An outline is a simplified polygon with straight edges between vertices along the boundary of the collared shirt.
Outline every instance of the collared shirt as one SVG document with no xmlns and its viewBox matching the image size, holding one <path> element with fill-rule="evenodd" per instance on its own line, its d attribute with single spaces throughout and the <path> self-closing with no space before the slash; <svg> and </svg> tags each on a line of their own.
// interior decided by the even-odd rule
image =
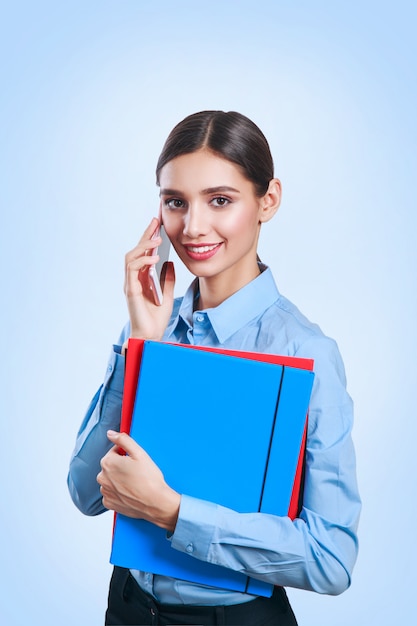
<svg viewBox="0 0 417 626">
<path fill-rule="evenodd" d="M 198 280 L 194 281 L 183 298 L 175 299 L 172 315 L 164 336 L 165 341 L 313 358 L 315 377 L 309 411 L 304 499 L 302 511 L 296 520 L 262 513 L 242 514 L 216 504 L 182 494 L 178 521 L 173 535 L 167 539 L 173 549 L 188 553 L 199 559 L 233 569 L 276 585 L 289 586 L 333 594 L 342 593 L 349 585 L 358 547 L 356 533 L 360 510 L 360 501 L 356 482 L 355 457 L 351 436 L 353 413 L 351 400 L 347 392 L 344 368 L 336 343 L 324 335 L 318 326 L 308 321 L 293 304 L 279 293 L 269 269 L 264 267 L 259 276 L 215 308 L 195 311 L 198 292 Z M 106 437 L 107 429 L 119 429 L 124 368 L 120 347 L 130 334 L 127 324 L 111 354 L 104 382 L 94 397 L 80 428 L 70 466 L 68 485 L 74 502 L 82 512 L 93 516 L 104 511 L 96 477 L 100 469 L 100 460 L 111 446 Z M 250 595 L 207 587 L 145 572 L 132 571 L 133 575 L 142 588 L 163 603 L 206 604 L 232 604 L 253 599 Z"/>
</svg>

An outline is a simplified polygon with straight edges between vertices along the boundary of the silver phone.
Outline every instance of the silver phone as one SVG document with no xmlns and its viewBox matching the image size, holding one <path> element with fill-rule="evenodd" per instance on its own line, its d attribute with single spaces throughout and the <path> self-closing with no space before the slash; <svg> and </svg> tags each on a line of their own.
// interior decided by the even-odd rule
<svg viewBox="0 0 417 626">
<path fill-rule="evenodd" d="M 162 241 L 159 247 L 153 249 L 150 253 L 151 256 L 158 254 L 160 255 L 160 260 L 149 268 L 149 287 L 152 293 L 156 305 L 160 306 L 163 301 L 163 296 L 160 282 L 160 278 L 163 265 L 169 259 L 170 243 L 164 227 L 162 224 L 155 232 L 152 238 L 161 237 Z"/>
</svg>

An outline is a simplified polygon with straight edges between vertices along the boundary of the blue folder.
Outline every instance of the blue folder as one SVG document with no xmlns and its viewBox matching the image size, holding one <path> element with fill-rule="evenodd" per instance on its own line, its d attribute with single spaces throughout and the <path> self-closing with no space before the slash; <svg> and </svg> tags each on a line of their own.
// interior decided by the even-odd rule
<svg viewBox="0 0 417 626">
<path fill-rule="evenodd" d="M 242 513 L 261 512 L 282 516 L 287 516 L 301 446 L 314 374 L 310 371 L 193 349 L 177 345 L 145 341 L 143 351 L 130 434 L 147 452 L 161 469 L 168 484 L 178 492 L 216 503 Z M 172 548 L 166 531 L 146 521 L 117 514 L 110 560 L 113 564 L 221 588 L 267 596 L 272 594 L 273 585 L 229 569 L 202 561 Z"/>
</svg>

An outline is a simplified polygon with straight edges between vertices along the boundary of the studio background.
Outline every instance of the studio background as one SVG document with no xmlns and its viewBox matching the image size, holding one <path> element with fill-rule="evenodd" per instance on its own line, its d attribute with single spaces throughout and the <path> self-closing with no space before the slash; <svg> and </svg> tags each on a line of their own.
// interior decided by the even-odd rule
<svg viewBox="0 0 417 626">
<path fill-rule="evenodd" d="M 283 187 L 283 202 L 277 217 L 263 228 L 259 255 L 272 268 L 280 291 L 339 343 L 356 409 L 354 436 L 363 509 L 360 527 L 360 554 L 350 590 L 336 598 L 288 589 L 300 626 L 388 625 L 410 623 L 415 615 L 416 424 L 415 413 L 416 297 L 415 203 L 416 165 L 416 11 L 411 2 L 249 1 L 97 1 L 18 1 L 0 3 L 0 94 L 1 312 L 3 337 L 2 382 L 1 519 L 2 584 L 0 588 L 0 622 L 9 625 L 102 625 L 107 596 L 112 515 L 86 518 L 72 504 L 65 484 L 68 464 L 77 431 L 88 404 L 103 377 L 109 351 L 127 317 L 122 287 L 124 254 L 134 246 L 159 205 L 153 170 L 163 143 L 172 126 L 188 114 L 203 109 L 237 110 L 252 118 L 267 135 Z M 182 294 L 190 278 L 178 267 L 177 295 Z"/>
</svg>

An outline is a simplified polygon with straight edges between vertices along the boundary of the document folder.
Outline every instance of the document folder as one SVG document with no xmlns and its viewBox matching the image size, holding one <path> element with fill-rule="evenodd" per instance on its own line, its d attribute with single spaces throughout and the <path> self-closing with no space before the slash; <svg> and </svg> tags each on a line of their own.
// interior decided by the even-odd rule
<svg viewBox="0 0 417 626">
<path fill-rule="evenodd" d="M 161 469 L 168 484 L 180 493 L 217 503 L 242 513 L 261 512 L 284 516 L 288 515 L 304 436 L 308 406 L 314 375 L 309 370 L 261 361 L 247 353 L 222 354 L 215 350 L 193 349 L 189 346 L 137 340 L 129 340 L 125 389 L 122 413 L 122 429 L 126 430 L 132 414 L 130 434 L 147 452 Z M 222 588 L 268 596 L 272 594 L 272 585 L 229 569 L 202 561 L 172 548 L 166 531 L 148 522 L 116 514 L 111 560 L 113 564 Z M 137 382 L 136 396 L 132 411 L 132 387 Z M 280 357 L 285 361 L 292 361 L 291 357 Z M 312 362 L 300 364 L 311 368 Z"/>
</svg>

